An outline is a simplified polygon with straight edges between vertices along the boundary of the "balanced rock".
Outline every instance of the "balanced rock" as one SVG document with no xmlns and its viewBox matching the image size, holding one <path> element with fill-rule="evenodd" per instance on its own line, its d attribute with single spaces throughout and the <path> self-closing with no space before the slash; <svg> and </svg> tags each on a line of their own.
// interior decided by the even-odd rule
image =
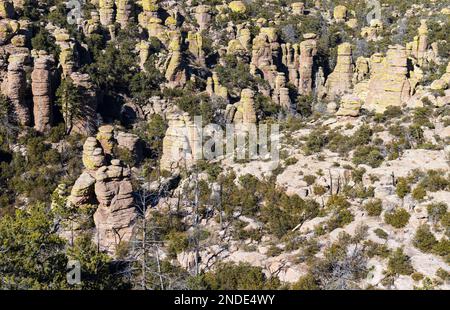
<svg viewBox="0 0 450 310">
<path fill-rule="evenodd" d="M 102 147 L 100 145 L 97 139 L 93 137 L 88 137 L 85 142 L 83 146 L 83 151 L 82 160 L 85 168 L 92 171 L 97 169 L 104 165 L 105 158 Z"/>
<path fill-rule="evenodd" d="M 207 28 L 210 24 L 212 19 L 210 11 L 210 7 L 206 5 L 200 5 L 195 8 L 195 17 L 200 29 L 199 28 L 200 31 Z"/>
<path fill-rule="evenodd" d="M 336 113 L 337 116 L 350 116 L 354 117 L 358 116 L 362 105 L 361 99 L 356 96 L 347 94 L 342 97 L 341 100 L 339 109 Z"/>
<path fill-rule="evenodd" d="M 99 142 L 101 145 L 105 154 L 109 154 L 110 156 L 113 152 L 113 149 L 115 144 L 114 133 L 114 127 L 110 125 L 103 125 L 98 128 L 98 132 L 96 138 Z"/>
</svg>

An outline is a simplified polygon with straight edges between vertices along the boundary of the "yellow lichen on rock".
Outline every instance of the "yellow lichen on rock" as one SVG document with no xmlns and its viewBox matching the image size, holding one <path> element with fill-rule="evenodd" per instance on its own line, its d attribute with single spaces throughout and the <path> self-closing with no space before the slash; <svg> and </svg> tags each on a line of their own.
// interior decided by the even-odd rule
<svg viewBox="0 0 450 310">
<path fill-rule="evenodd" d="M 240 14 L 246 13 L 247 9 L 247 8 L 244 2 L 242 1 L 233 1 L 229 3 L 228 6 L 232 12 L 237 13 L 242 13 Z"/>
</svg>

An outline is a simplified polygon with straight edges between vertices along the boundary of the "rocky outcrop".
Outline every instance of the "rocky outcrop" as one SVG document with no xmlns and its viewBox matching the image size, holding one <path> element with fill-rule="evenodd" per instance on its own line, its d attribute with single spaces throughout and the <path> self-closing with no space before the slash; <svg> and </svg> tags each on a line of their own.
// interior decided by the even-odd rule
<svg viewBox="0 0 450 310">
<path fill-rule="evenodd" d="M 231 10 L 232 12 L 244 14 L 247 10 L 247 8 L 244 2 L 242 1 L 233 1 L 229 3 L 228 6 Z"/>
<path fill-rule="evenodd" d="M 143 145 L 141 140 L 137 135 L 129 133 L 123 132 L 118 132 L 116 139 L 119 147 L 128 150 L 133 156 L 137 162 L 141 161 L 143 157 Z"/>
<path fill-rule="evenodd" d="M 304 13 L 305 8 L 305 4 L 302 2 L 295 2 L 291 4 L 292 13 L 295 15 L 303 15 Z"/>
<path fill-rule="evenodd" d="M 338 53 L 336 66 L 333 72 L 328 77 L 325 86 L 327 94 L 327 99 L 332 100 L 349 92 L 352 87 L 353 70 L 352 55 L 352 45 L 348 43 L 344 43 L 339 45 L 337 55 Z"/>
<path fill-rule="evenodd" d="M 0 18 L 5 19 L 9 18 L 13 18 L 15 14 L 13 2 L 6 0 L 1 0 L 0 3 Z"/>
<path fill-rule="evenodd" d="M 406 48 L 397 44 L 396 46 L 389 46 L 389 47 L 386 57 L 384 57 L 380 54 L 374 54 L 371 58 L 371 78 L 368 86 L 369 92 L 364 107 L 369 110 L 375 110 L 382 113 L 387 106 L 399 106 L 399 107 L 409 99 L 411 94 L 411 86 L 407 76 L 408 75 Z"/>
<path fill-rule="evenodd" d="M 354 85 L 369 78 L 370 68 L 370 59 L 363 57 L 359 57 L 356 62 L 355 70 L 352 81 Z"/>
<path fill-rule="evenodd" d="M 132 13 L 132 1 L 130 0 L 115 0 L 116 8 L 116 22 L 120 24 L 122 28 L 123 27 L 126 27 L 129 23 L 131 19 Z"/>
<path fill-rule="evenodd" d="M 38 58 L 35 59 L 34 65 L 34 69 L 31 76 L 32 82 L 33 103 L 34 103 L 33 111 L 35 127 L 36 131 L 43 132 L 47 131 L 51 128 L 52 122 L 52 95 L 51 78 L 52 74 L 51 72 L 54 61 L 53 57 L 48 55 L 44 52 L 39 54 Z"/>
<path fill-rule="evenodd" d="M 339 110 L 336 113 L 337 116 L 350 116 L 354 117 L 358 116 L 362 105 L 361 99 L 354 95 L 345 95 L 341 98 Z"/>
<path fill-rule="evenodd" d="M 87 172 L 83 172 L 80 176 L 76 181 L 72 188 L 68 201 L 71 204 L 75 206 L 80 206 L 86 204 L 93 203 L 95 202 L 94 197 L 94 190 L 95 178 Z"/>
<path fill-rule="evenodd" d="M 130 179 L 131 173 L 129 168 L 122 166 L 119 160 L 112 160 L 110 166 L 104 166 L 98 169 L 95 175 L 95 195 L 99 204 L 94 216 L 94 220 L 97 232 L 96 238 L 101 249 L 113 254 L 116 252 L 118 246 L 131 240 L 133 229 L 137 216 L 133 195 L 133 188 Z"/>
<path fill-rule="evenodd" d="M 183 57 L 181 49 L 181 36 L 177 31 L 169 47 L 170 52 L 168 60 L 166 69 L 165 76 L 168 82 L 168 86 L 171 87 L 183 86 L 187 80 L 187 76 L 186 71 L 183 65 Z"/>
<path fill-rule="evenodd" d="M 187 41 L 189 45 L 189 50 L 195 58 L 197 62 L 200 66 L 204 66 L 205 64 L 205 54 L 203 50 L 203 38 L 201 34 L 197 32 L 193 33 L 195 32 L 190 31 L 187 37 Z"/>
<path fill-rule="evenodd" d="M 75 44 L 74 40 L 70 38 L 68 31 L 64 29 L 57 29 L 54 33 L 55 38 L 56 42 L 60 50 L 59 58 L 59 62 L 62 68 L 62 73 L 63 77 L 69 76 L 75 71 L 76 65 L 76 57 Z"/>
<path fill-rule="evenodd" d="M 91 11 L 91 18 L 88 20 L 84 21 L 83 26 L 83 30 L 86 35 L 89 36 L 96 33 L 100 33 L 101 29 L 100 18 L 98 11 Z"/>
<path fill-rule="evenodd" d="M 133 229 L 137 214 L 134 203 L 133 192 L 133 188 L 130 180 L 131 172 L 129 168 L 122 165 L 120 160 L 112 159 L 110 165 L 106 165 L 104 152 L 98 140 L 93 137 L 89 137 L 86 141 L 83 147 L 83 160 L 86 170 L 82 173 L 73 186 L 67 202 L 70 206 L 81 207 L 86 204 L 96 205 L 98 206 L 93 216 L 96 230 L 95 237 L 95 242 L 99 245 L 100 249 L 114 255 L 118 246 L 123 242 L 128 242 L 131 238 Z"/>
<path fill-rule="evenodd" d="M 161 158 L 160 165 L 162 170 L 172 171 L 180 168 L 189 167 L 194 163 L 197 158 L 198 152 L 201 152 L 201 145 L 199 142 L 200 137 L 198 132 L 199 128 L 192 121 L 188 113 L 184 113 L 174 108 L 167 114 L 168 128 L 165 136 L 163 140 L 163 154 Z"/>
<path fill-rule="evenodd" d="M 300 43 L 299 77 L 299 81 L 298 85 L 299 93 L 303 95 L 310 95 L 312 91 L 313 77 L 313 68 L 314 58 L 317 53 L 317 43 L 315 34 L 306 34 L 304 36 L 305 40 Z"/>
<path fill-rule="evenodd" d="M 83 148 L 83 152 L 82 159 L 85 168 L 91 171 L 94 171 L 103 166 L 105 162 L 105 158 L 103 150 L 97 139 L 93 137 L 86 138 Z"/>
<path fill-rule="evenodd" d="M 213 72 L 213 73 L 212 77 L 208 77 L 207 80 L 207 85 L 206 89 L 207 93 L 211 96 L 217 96 L 222 98 L 226 100 L 228 100 L 228 89 L 220 84 L 219 78 L 217 72 Z"/>
<path fill-rule="evenodd" d="M 333 13 L 334 20 L 337 22 L 345 22 L 348 18 L 348 8 L 342 5 L 339 5 L 335 7 Z"/>
<path fill-rule="evenodd" d="M 6 79 L 3 83 L 2 88 L 2 92 L 8 97 L 11 102 L 15 117 L 18 123 L 23 126 L 29 126 L 31 122 L 31 109 L 25 99 L 26 83 L 26 74 L 24 70 L 24 63 L 29 59 L 29 54 L 14 54 L 9 56 L 8 62 L 9 60 L 7 75 Z"/>
<path fill-rule="evenodd" d="M 254 92 L 250 89 L 243 89 L 241 93 L 241 98 L 239 102 L 235 104 L 236 111 L 233 120 L 236 123 L 252 124 L 257 122 L 257 118 L 256 114 L 254 98 Z"/>
<path fill-rule="evenodd" d="M 6 44 L 16 35 L 20 28 L 20 24 L 16 20 L 8 19 L 0 19 L 0 46 Z"/>
<path fill-rule="evenodd" d="M 361 31 L 361 36 L 367 40 L 368 41 L 374 41 L 378 40 L 383 30 L 383 24 L 381 20 L 377 19 L 372 19 L 369 26 L 367 27 L 363 27 Z"/>
<path fill-rule="evenodd" d="M 275 87 L 273 91 L 272 98 L 273 102 L 280 106 L 286 111 L 293 112 L 294 108 L 293 110 L 292 102 L 289 95 L 289 90 L 286 86 L 286 78 L 284 73 L 280 72 L 279 72 L 275 80 Z"/>
<path fill-rule="evenodd" d="M 108 26 L 114 23 L 115 12 L 114 11 L 114 0 L 99 0 L 99 4 L 100 22 L 103 26 Z"/>
<path fill-rule="evenodd" d="M 210 12 L 211 10 L 209 6 L 205 5 L 200 5 L 195 8 L 195 17 L 197 22 L 199 26 L 200 31 L 208 28 L 211 22 L 212 17 Z"/>
<path fill-rule="evenodd" d="M 77 72 L 73 72 L 70 76 L 74 84 L 78 89 L 83 100 L 82 102 L 78 103 L 75 114 L 71 114 L 66 116 L 65 120 L 68 128 L 71 128 L 71 132 L 88 136 L 94 133 L 97 129 L 97 97 L 95 89 L 88 74 L 84 74 Z"/>
<path fill-rule="evenodd" d="M 419 66 L 423 66 L 424 64 L 426 53 L 428 46 L 428 28 L 426 22 L 426 20 L 421 20 L 421 25 L 418 30 L 419 34 L 419 35 L 416 40 L 417 40 L 417 49 L 415 52 Z"/>
<path fill-rule="evenodd" d="M 104 152 L 104 153 L 109 155 L 113 154 L 113 149 L 116 143 L 114 137 L 114 127 L 111 125 L 103 125 L 98 128 L 98 132 L 96 138 L 99 142 Z"/>
</svg>

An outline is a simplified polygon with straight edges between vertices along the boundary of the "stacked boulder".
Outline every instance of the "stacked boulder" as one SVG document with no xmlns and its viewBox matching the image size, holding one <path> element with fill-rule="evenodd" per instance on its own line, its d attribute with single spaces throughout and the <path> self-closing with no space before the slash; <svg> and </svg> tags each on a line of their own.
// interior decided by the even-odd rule
<svg viewBox="0 0 450 310">
<path fill-rule="evenodd" d="M 45 132 L 49 130 L 52 124 L 52 94 L 51 79 L 52 75 L 51 71 L 54 63 L 53 57 L 46 54 L 46 52 L 39 52 L 38 56 L 35 60 L 34 65 L 34 69 L 31 76 L 32 82 L 33 101 L 34 105 L 33 110 L 35 126 L 36 131 L 41 132 Z"/>
<path fill-rule="evenodd" d="M 189 45 L 189 50 L 194 56 L 197 61 L 198 65 L 204 66 L 205 64 L 205 54 L 203 50 L 203 38 L 201 34 L 197 32 L 194 32 L 190 31 L 187 37 L 187 41 Z"/>
<path fill-rule="evenodd" d="M 114 16 L 115 18 L 114 11 L 114 0 L 99 0 L 99 4 L 100 22 L 103 26 L 108 26 L 114 23 Z"/>
<path fill-rule="evenodd" d="M 207 84 L 206 89 L 207 93 L 211 96 L 217 96 L 222 98 L 226 100 L 228 100 L 228 89 L 220 84 L 219 78 L 217 72 L 213 72 L 212 77 L 208 77 L 207 80 Z"/>
<path fill-rule="evenodd" d="M 60 50 L 59 58 L 59 62 L 62 68 L 62 77 L 70 76 L 75 70 L 77 64 L 76 61 L 77 58 L 75 46 L 75 42 L 70 36 L 67 30 L 63 29 L 56 29 L 54 33 L 55 39 L 58 46 Z"/>
<path fill-rule="evenodd" d="M 123 27 L 126 27 L 129 23 L 131 19 L 132 13 L 132 1 L 130 0 L 116 0 L 116 22 L 120 24 L 122 28 Z"/>
<path fill-rule="evenodd" d="M 405 47 L 398 45 L 394 46 L 389 46 L 389 47 L 386 57 L 384 57 L 380 54 L 374 54 L 371 58 L 371 76 L 368 87 L 369 91 L 364 107 L 369 110 L 374 110 L 381 113 L 389 106 L 397 106 L 401 107 L 410 97 L 411 93 L 411 86 L 408 77 L 407 56 Z"/>
<path fill-rule="evenodd" d="M 169 46 L 170 54 L 167 62 L 167 66 L 165 76 L 168 82 L 168 86 L 171 87 L 184 86 L 187 80 L 187 76 L 186 71 L 183 65 L 183 57 L 181 49 L 181 37 L 180 33 L 176 32 L 174 37 L 172 41 Z"/>
<path fill-rule="evenodd" d="M 209 6 L 205 5 L 200 5 L 195 8 L 195 16 L 197 23 L 199 26 L 199 30 L 202 31 L 202 30 L 207 29 L 211 22 L 212 17 L 210 12 L 211 10 Z"/>
<path fill-rule="evenodd" d="M 234 123 L 253 124 L 257 122 L 257 118 L 256 113 L 254 97 L 255 95 L 253 90 L 249 89 L 243 89 L 241 93 L 241 98 L 239 102 L 235 104 L 235 113 L 233 119 Z"/>
<path fill-rule="evenodd" d="M 336 113 L 337 116 L 350 116 L 355 117 L 359 115 L 362 104 L 361 99 L 355 95 L 347 94 L 342 97 L 341 100 L 339 109 Z"/>
<path fill-rule="evenodd" d="M 2 85 L 2 93 L 10 99 L 17 122 L 23 126 L 29 126 L 31 122 L 31 112 L 30 107 L 25 98 L 27 85 L 26 80 L 26 73 L 23 67 L 29 58 L 29 54 L 23 53 L 15 54 L 9 56 L 8 63 L 7 75 Z"/>
<path fill-rule="evenodd" d="M 350 91 L 352 87 L 353 70 L 352 55 L 352 45 L 348 43 L 344 43 L 340 45 L 339 44 L 338 49 L 337 63 L 333 72 L 328 77 L 325 86 L 327 95 L 327 99 L 331 100 L 335 100 L 337 97 L 341 96 Z"/>
<path fill-rule="evenodd" d="M 161 170 L 171 171 L 183 168 L 189 168 L 194 163 L 201 151 L 201 139 L 198 124 L 195 124 L 191 119 L 188 113 L 182 112 L 175 108 L 172 108 L 167 114 L 168 127 L 163 142 L 163 152 L 160 163 Z"/>
<path fill-rule="evenodd" d="M 82 207 L 87 204 L 99 205 L 93 216 L 96 229 L 95 240 L 101 250 L 105 251 L 112 255 L 116 253 L 117 247 L 123 243 L 129 242 L 132 236 L 132 232 L 137 215 L 134 204 L 133 190 L 130 178 L 132 173 L 129 168 L 122 165 L 120 160 L 115 159 L 111 160 L 111 164 L 107 166 L 107 161 L 102 147 L 97 139 L 93 137 L 89 137 L 86 141 L 83 148 L 83 163 L 85 167 L 85 171 L 79 177 L 72 188 L 71 193 L 67 201 L 69 207 Z"/>
<path fill-rule="evenodd" d="M 300 47 L 299 76 L 300 76 L 298 89 L 300 94 L 305 95 L 310 95 L 312 91 L 313 77 L 313 68 L 314 58 L 317 53 L 317 43 L 315 34 L 305 34 L 304 37 L 305 40 L 300 43 Z"/>
<path fill-rule="evenodd" d="M 280 72 L 278 72 L 278 74 L 275 80 L 275 87 L 273 91 L 272 98 L 273 102 L 280 106 L 286 111 L 292 112 L 293 109 L 291 100 L 289 94 L 289 90 L 286 86 L 286 78 L 284 73 Z"/>
</svg>

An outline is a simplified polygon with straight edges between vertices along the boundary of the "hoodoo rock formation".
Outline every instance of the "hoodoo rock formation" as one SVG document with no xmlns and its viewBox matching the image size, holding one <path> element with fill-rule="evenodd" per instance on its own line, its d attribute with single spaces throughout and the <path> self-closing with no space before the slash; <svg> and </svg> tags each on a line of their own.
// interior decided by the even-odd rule
<svg viewBox="0 0 450 310">
<path fill-rule="evenodd" d="M 407 77 L 408 73 L 406 48 L 397 44 L 396 46 L 390 46 L 386 56 L 386 58 L 379 54 L 374 54 L 371 58 L 371 76 L 369 84 L 369 92 L 364 106 L 368 109 L 382 112 L 389 106 L 396 106 L 400 107 L 410 98 L 411 92 L 411 88 L 410 83 Z"/>
<path fill-rule="evenodd" d="M 99 246 L 101 250 L 106 251 L 113 256 L 116 253 L 117 247 L 126 242 L 130 241 L 137 215 L 134 203 L 133 192 L 133 188 L 130 180 L 131 174 L 130 168 L 123 166 L 120 160 L 112 159 L 109 166 L 106 162 L 103 150 L 98 140 L 94 137 L 88 137 L 83 148 L 83 161 L 85 169 L 73 186 L 67 203 L 76 207 L 81 207 L 86 204 L 99 204 L 93 216 L 95 224 L 96 233 L 94 235 L 95 241 Z"/>
<path fill-rule="evenodd" d="M 350 91 L 352 87 L 353 70 L 352 53 L 352 45 L 348 43 L 344 43 L 339 45 L 337 55 L 338 53 L 336 66 L 333 72 L 328 77 L 325 86 L 327 94 L 327 99 L 331 100 L 335 100 L 337 97 L 341 96 Z"/>
<path fill-rule="evenodd" d="M 15 117 L 20 125 L 25 126 L 29 126 L 31 123 L 31 110 L 29 104 L 25 99 L 26 83 L 26 73 L 24 70 L 24 64 L 29 58 L 29 54 L 15 54 L 9 56 L 8 62 L 7 77 L 2 86 L 2 91 L 10 100 L 14 111 Z"/>
<path fill-rule="evenodd" d="M 33 113 L 34 117 L 35 129 L 40 132 L 48 131 L 51 127 L 52 123 L 52 111 L 53 107 L 52 102 L 52 91 L 51 82 L 52 74 L 51 72 L 54 61 L 53 57 L 48 55 L 45 53 L 39 53 L 38 58 L 35 59 L 34 65 L 34 69 L 31 76 L 32 82 L 33 104 L 34 102 Z"/>
</svg>

